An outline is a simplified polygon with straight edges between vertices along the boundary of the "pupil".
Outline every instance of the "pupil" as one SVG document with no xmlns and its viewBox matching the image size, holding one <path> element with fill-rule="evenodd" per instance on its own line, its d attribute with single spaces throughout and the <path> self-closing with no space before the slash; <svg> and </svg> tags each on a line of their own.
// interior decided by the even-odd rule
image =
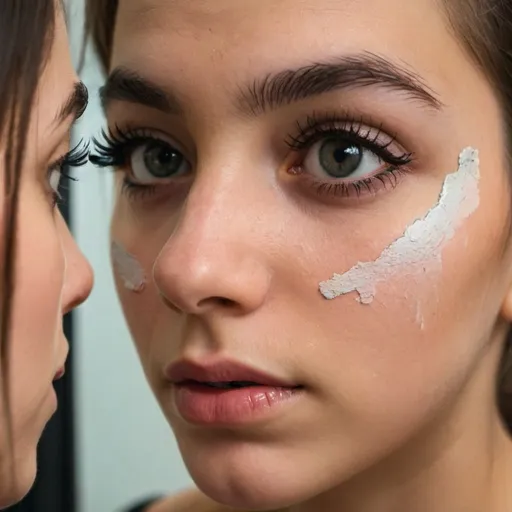
<svg viewBox="0 0 512 512">
<path fill-rule="evenodd" d="M 178 172 L 183 162 L 183 156 L 168 146 L 164 146 L 160 143 L 154 142 L 156 143 L 149 144 L 144 154 L 144 162 L 149 172 L 156 177 L 169 177 Z"/>
<path fill-rule="evenodd" d="M 360 146 L 350 142 L 338 139 L 327 139 L 321 147 L 319 156 L 322 167 L 331 177 L 340 178 L 344 178 L 348 177 L 357 170 L 362 160 L 363 153 Z"/>
</svg>

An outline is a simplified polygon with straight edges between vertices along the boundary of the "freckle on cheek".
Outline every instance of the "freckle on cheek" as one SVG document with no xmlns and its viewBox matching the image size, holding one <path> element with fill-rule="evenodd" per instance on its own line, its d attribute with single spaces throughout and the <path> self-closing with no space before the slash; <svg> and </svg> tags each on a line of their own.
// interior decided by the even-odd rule
<svg viewBox="0 0 512 512">
<path fill-rule="evenodd" d="M 458 170 L 447 176 L 437 203 L 425 216 L 412 223 L 405 231 L 403 235 L 386 248 L 375 261 L 360 262 L 343 274 L 334 274 L 330 280 L 321 282 L 319 287 L 322 295 L 328 300 L 357 291 L 359 303 L 368 304 L 373 302 L 376 292 L 376 285 L 393 277 L 430 274 L 442 269 L 442 251 L 445 244 L 454 237 L 456 231 L 468 217 L 476 211 L 479 205 L 479 182 L 480 178 L 478 149 L 466 148 L 460 153 Z M 416 316 L 420 324 L 425 325 L 420 311 Z"/>
<path fill-rule="evenodd" d="M 112 241 L 111 246 L 111 252 L 114 269 L 121 280 L 125 288 L 136 293 L 140 293 L 145 289 L 146 283 L 146 276 L 143 268 L 134 255 L 130 254 L 122 245 L 115 241 Z"/>
</svg>

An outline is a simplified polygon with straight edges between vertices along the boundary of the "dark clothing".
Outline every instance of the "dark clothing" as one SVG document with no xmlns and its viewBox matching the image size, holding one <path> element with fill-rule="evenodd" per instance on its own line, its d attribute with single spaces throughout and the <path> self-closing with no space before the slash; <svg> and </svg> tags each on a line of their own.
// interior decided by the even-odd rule
<svg viewBox="0 0 512 512">
<path fill-rule="evenodd" d="M 127 509 L 126 512 L 145 512 L 149 506 L 153 505 L 154 504 L 162 498 L 160 497 L 156 497 L 158 498 L 147 499 L 130 508 Z"/>
</svg>

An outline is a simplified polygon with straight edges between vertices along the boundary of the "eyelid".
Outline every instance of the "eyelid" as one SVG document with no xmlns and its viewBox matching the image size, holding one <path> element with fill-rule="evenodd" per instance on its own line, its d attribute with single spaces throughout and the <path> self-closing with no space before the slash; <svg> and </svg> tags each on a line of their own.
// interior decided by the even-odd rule
<svg viewBox="0 0 512 512">
<path fill-rule="evenodd" d="M 307 116 L 305 122 L 297 122 L 297 134 L 288 136 L 285 142 L 295 155 L 291 155 L 295 166 L 300 166 L 313 146 L 320 141 L 331 137 L 335 137 L 350 141 L 374 153 L 387 163 L 397 166 L 409 165 L 412 161 L 413 153 L 408 152 L 397 140 L 396 136 L 391 135 L 384 130 L 382 123 L 374 126 L 370 122 L 366 122 L 362 116 L 355 118 L 344 111 L 342 118 L 338 112 L 313 112 L 312 115 Z"/>
<path fill-rule="evenodd" d="M 343 133 L 347 137 L 354 137 L 355 140 L 368 139 L 370 134 L 374 134 L 373 141 L 378 140 L 381 135 L 389 139 L 388 143 L 396 142 L 397 138 L 395 134 L 391 134 L 386 131 L 383 123 L 377 123 L 371 118 L 365 118 L 363 115 L 355 116 L 346 111 L 337 112 L 335 111 L 327 111 L 321 112 L 315 111 L 311 114 L 306 116 L 305 120 L 297 122 L 297 136 L 289 135 L 286 141 L 287 145 L 293 148 L 300 148 L 307 143 L 311 143 L 311 138 L 316 136 L 317 140 L 324 136 L 336 133 Z"/>
</svg>

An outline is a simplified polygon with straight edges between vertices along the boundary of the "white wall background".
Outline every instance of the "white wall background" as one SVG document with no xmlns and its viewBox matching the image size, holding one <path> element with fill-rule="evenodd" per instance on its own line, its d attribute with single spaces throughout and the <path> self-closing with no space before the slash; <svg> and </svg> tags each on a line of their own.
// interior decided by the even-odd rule
<svg viewBox="0 0 512 512">
<path fill-rule="evenodd" d="M 108 257 L 108 227 L 112 202 L 112 179 L 109 171 L 101 172 L 88 165 L 77 172 L 79 183 L 72 185 L 72 204 L 73 230 L 79 244 L 95 270 L 95 288 L 88 302 L 77 311 L 74 348 L 76 409 L 79 512 L 113 512 L 152 493 L 172 492 L 190 485 L 191 481 L 183 465 L 171 431 L 163 417 L 145 381 L 116 297 Z M 97 91 L 103 80 L 93 56 L 90 52 L 81 76 L 89 89 L 91 98 L 90 108 L 76 128 L 74 137 L 76 141 L 98 134 L 104 122 L 98 99 Z M 83 0 L 68 0 L 69 29 L 75 64 L 81 49 L 84 19 L 83 14 Z"/>
</svg>

